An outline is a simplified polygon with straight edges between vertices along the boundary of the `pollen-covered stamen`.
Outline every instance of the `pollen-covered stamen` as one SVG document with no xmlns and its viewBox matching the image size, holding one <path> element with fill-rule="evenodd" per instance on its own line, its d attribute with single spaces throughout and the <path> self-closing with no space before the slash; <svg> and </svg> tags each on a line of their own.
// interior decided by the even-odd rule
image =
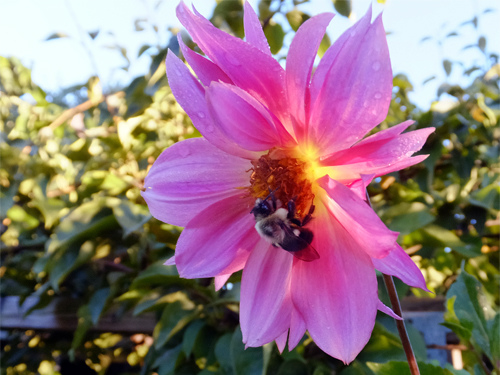
<svg viewBox="0 0 500 375">
<path fill-rule="evenodd" d="M 253 167 L 250 179 L 250 194 L 255 198 L 259 198 L 263 199 L 269 195 L 270 190 L 274 192 L 275 198 L 280 201 L 285 208 L 290 200 L 295 201 L 296 213 L 296 217 L 302 220 L 309 212 L 310 207 L 313 203 L 314 195 L 312 191 L 312 185 L 307 172 L 310 167 L 308 162 L 289 156 L 284 150 L 272 149 L 267 154 L 262 156 L 257 160 L 251 161 Z"/>
</svg>

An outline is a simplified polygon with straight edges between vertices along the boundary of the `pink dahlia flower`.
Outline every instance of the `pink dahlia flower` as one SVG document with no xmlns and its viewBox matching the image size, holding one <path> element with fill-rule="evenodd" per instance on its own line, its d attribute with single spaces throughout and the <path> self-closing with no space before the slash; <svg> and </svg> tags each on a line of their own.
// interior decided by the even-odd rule
<svg viewBox="0 0 500 375">
<path fill-rule="evenodd" d="M 318 47 L 333 14 L 321 14 L 306 21 L 297 32 L 289 49 L 285 69 L 273 58 L 257 16 L 249 4 L 245 4 L 244 23 L 246 42 L 218 29 L 194 10 L 181 3 L 176 14 L 206 57 L 187 49 L 179 36 L 180 47 L 195 76 L 182 61 L 169 51 L 166 62 L 169 84 L 175 96 L 203 137 L 181 141 L 165 150 L 153 165 L 145 181 L 144 197 L 153 216 L 162 221 L 185 227 L 178 241 L 175 256 L 168 264 L 176 264 L 180 276 L 186 278 L 215 277 L 215 288 L 221 288 L 233 272 L 242 270 L 240 320 L 243 339 L 247 346 L 260 346 L 274 340 L 282 351 L 287 343 L 290 350 L 298 344 L 306 331 L 323 351 L 347 363 L 353 360 L 370 338 L 378 309 L 393 316 L 393 311 L 379 302 L 375 269 L 397 277 L 407 284 L 425 289 L 425 281 L 420 271 L 396 241 L 398 234 L 389 230 L 365 201 L 366 184 L 374 178 L 421 162 L 427 156 L 414 156 L 434 129 L 425 129 L 401 133 L 413 123 L 408 121 L 363 139 L 364 135 L 385 119 L 391 99 L 392 73 L 384 28 L 380 16 L 372 21 L 371 10 L 332 45 L 312 73 Z"/>
</svg>

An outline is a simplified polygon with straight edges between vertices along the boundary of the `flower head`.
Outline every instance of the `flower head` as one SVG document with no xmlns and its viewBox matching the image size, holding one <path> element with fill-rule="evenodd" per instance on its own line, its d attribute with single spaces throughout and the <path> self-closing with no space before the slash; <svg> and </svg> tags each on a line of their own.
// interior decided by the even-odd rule
<svg viewBox="0 0 500 375">
<path fill-rule="evenodd" d="M 306 21 L 297 32 L 289 50 L 285 70 L 272 56 L 258 18 L 249 4 L 245 4 L 244 22 L 246 42 L 216 28 L 198 13 L 182 3 L 177 8 L 177 16 L 206 56 L 202 56 L 187 48 L 179 36 L 179 43 L 185 58 L 196 75 L 192 75 L 187 66 L 170 51 L 167 57 L 167 74 L 172 91 L 203 137 L 179 142 L 163 152 L 148 173 L 143 194 L 153 216 L 165 222 L 185 227 L 178 241 L 174 261 L 182 278 L 215 277 L 216 289 L 222 287 L 231 274 L 242 269 L 240 320 L 244 343 L 248 346 L 259 346 L 274 340 L 282 351 L 287 342 L 290 349 L 296 346 L 307 330 L 318 346 L 327 353 L 346 362 L 351 362 L 369 340 L 374 325 L 377 309 L 394 316 L 393 312 L 378 300 L 375 269 L 398 278 L 412 286 L 426 288 L 420 271 L 396 241 L 398 234 L 389 230 L 365 201 L 366 186 L 373 178 L 419 163 L 426 156 L 411 156 L 421 148 L 433 128 L 401 133 L 413 123 L 409 121 L 361 139 L 385 118 L 391 100 L 392 74 L 385 34 L 380 15 L 372 22 L 371 10 L 333 44 L 312 73 L 316 52 L 333 14 L 321 14 Z"/>
</svg>

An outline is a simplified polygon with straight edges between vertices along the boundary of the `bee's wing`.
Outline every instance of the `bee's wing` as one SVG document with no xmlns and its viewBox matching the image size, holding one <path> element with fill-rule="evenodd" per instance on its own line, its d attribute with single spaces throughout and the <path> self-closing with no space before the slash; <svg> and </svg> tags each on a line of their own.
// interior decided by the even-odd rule
<svg viewBox="0 0 500 375">
<path fill-rule="evenodd" d="M 310 245 L 304 249 L 295 252 L 291 252 L 295 257 L 303 261 L 310 262 L 319 259 L 320 257 L 317 251 Z"/>
<path fill-rule="evenodd" d="M 289 252 L 299 259 L 309 262 L 320 258 L 318 253 L 310 243 L 313 237 L 312 232 L 302 228 L 301 236 L 297 236 L 294 232 L 293 228 L 282 223 L 281 227 L 285 234 L 284 240 L 279 245 L 280 247 Z"/>
</svg>

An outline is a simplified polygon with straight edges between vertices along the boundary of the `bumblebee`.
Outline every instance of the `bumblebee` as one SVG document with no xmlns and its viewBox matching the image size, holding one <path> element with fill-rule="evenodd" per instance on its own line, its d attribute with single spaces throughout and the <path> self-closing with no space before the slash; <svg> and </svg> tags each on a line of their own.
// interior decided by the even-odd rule
<svg viewBox="0 0 500 375">
<path fill-rule="evenodd" d="M 311 221 L 315 206 L 311 205 L 309 212 L 302 220 L 296 217 L 296 210 L 294 198 L 287 203 L 287 209 L 282 207 L 278 207 L 278 203 L 275 198 L 272 191 L 265 199 L 257 199 L 253 208 L 250 213 L 254 215 L 256 223 L 255 227 L 260 236 L 269 242 L 275 247 L 281 248 L 289 252 L 299 259 L 309 262 L 318 259 L 319 255 L 315 249 L 311 246 L 314 236 L 313 231 L 303 227 Z"/>
</svg>

